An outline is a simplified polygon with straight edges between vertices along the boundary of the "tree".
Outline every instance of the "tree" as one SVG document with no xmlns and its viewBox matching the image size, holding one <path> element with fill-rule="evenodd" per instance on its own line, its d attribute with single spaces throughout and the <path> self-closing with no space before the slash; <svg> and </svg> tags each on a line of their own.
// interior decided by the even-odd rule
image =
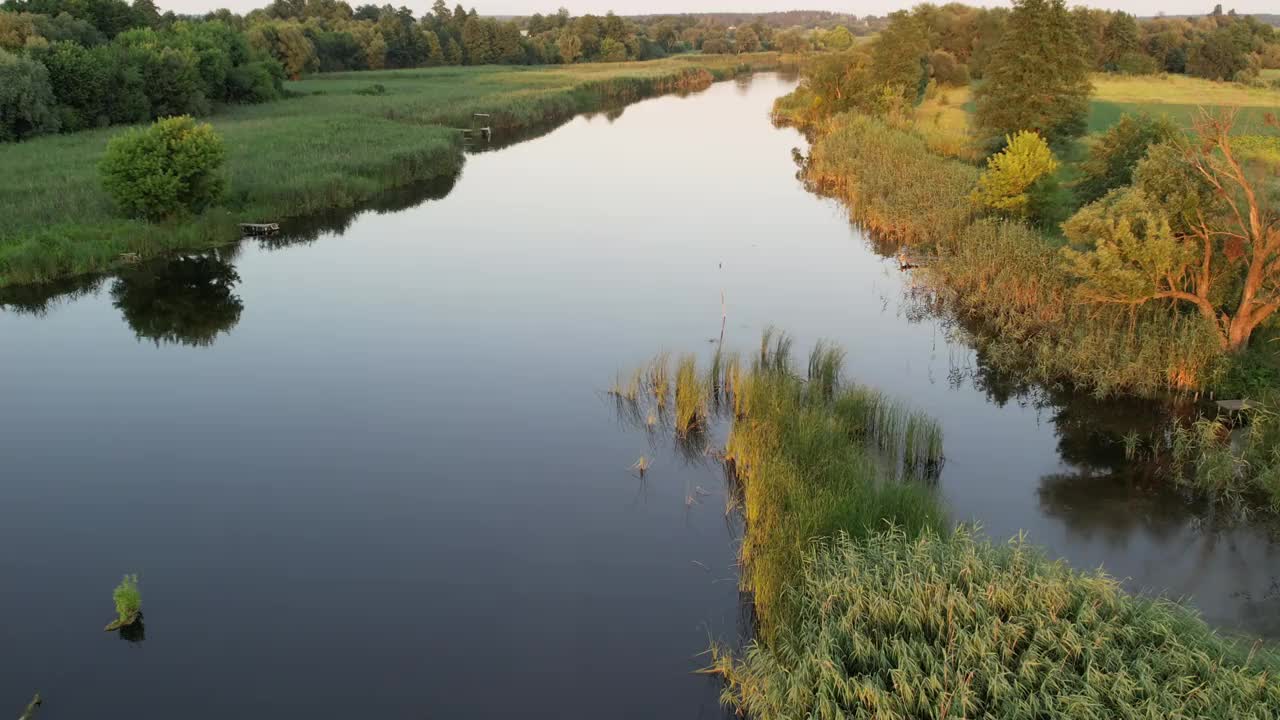
<svg viewBox="0 0 1280 720">
<path fill-rule="evenodd" d="M 1027 219 L 1040 219 L 1048 188 L 1044 182 L 1058 169 L 1059 164 L 1045 140 L 1035 132 L 1021 131 L 1008 138 L 1003 151 L 989 158 L 987 168 L 980 176 L 971 200 L 978 206 L 1016 217 Z"/>
<path fill-rule="evenodd" d="M 445 62 L 444 52 L 439 39 L 436 33 L 429 29 L 424 28 L 422 32 L 425 39 L 428 51 L 426 60 L 426 64 L 433 67 L 443 65 Z"/>
<path fill-rule="evenodd" d="M 457 42 L 453 38 L 449 38 L 444 47 L 444 52 L 445 64 L 451 66 L 461 65 L 463 61 L 463 57 L 461 48 Z"/>
<path fill-rule="evenodd" d="M 852 47 L 854 43 L 854 37 L 850 31 L 843 25 L 839 25 L 823 34 L 821 41 L 824 48 L 838 52 L 846 50 Z"/>
<path fill-rule="evenodd" d="M 877 83 L 891 89 L 910 103 L 914 104 L 923 92 L 928 80 L 926 58 L 929 49 L 925 27 L 914 17 L 903 10 L 892 14 L 888 25 L 875 41 L 873 47 L 874 78 Z"/>
<path fill-rule="evenodd" d="M 977 128 L 990 146 L 995 147 L 1006 137 L 1021 130 L 1033 130 L 1054 144 L 1084 133 L 1091 89 L 1088 76 L 1089 68 L 1085 53 L 1063 0 L 1015 0 L 1003 35 L 984 71 L 985 82 L 977 89 Z"/>
<path fill-rule="evenodd" d="M 561 29 L 557 43 L 558 49 L 562 62 L 566 64 L 572 64 L 582 55 L 582 43 L 579 37 L 569 28 Z"/>
<path fill-rule="evenodd" d="M 1091 146 L 1088 158 L 1079 165 L 1080 176 L 1075 185 L 1076 198 L 1082 205 L 1094 202 L 1113 190 L 1130 184 L 1136 166 L 1146 155 L 1151 146 L 1176 139 L 1179 129 L 1167 119 L 1157 119 L 1145 114 L 1135 115 L 1125 114 Z"/>
<path fill-rule="evenodd" d="M 315 69 L 318 64 L 315 48 L 297 22 L 274 21 L 254 26 L 248 34 L 249 45 L 255 49 L 268 54 L 277 60 L 290 78 L 297 79 L 304 73 Z"/>
<path fill-rule="evenodd" d="M 157 220 L 171 217 L 182 212 L 199 212 L 217 200 L 223 192 L 225 181 L 221 171 L 226 156 L 222 141 L 209 124 L 197 124 L 189 115 L 161 119 L 144 129 L 135 129 L 116 136 L 109 142 L 99 168 L 104 188 L 120 210 L 129 216 Z"/>
<path fill-rule="evenodd" d="M 462 44 L 466 65 L 481 65 L 493 63 L 495 58 L 491 28 L 487 22 L 476 17 L 468 17 L 463 26 L 462 33 Z"/>
<path fill-rule="evenodd" d="M 627 60 L 627 53 L 626 46 L 621 42 L 612 38 L 605 38 L 601 41 L 599 60 L 603 62 L 621 62 Z"/>
<path fill-rule="evenodd" d="M 738 29 L 735 35 L 735 51 L 738 53 L 745 53 L 758 52 L 761 48 L 761 43 L 757 34 L 749 27 Z"/>
<path fill-rule="evenodd" d="M 954 55 L 944 50 L 935 50 L 929 57 L 928 63 L 934 78 L 939 85 L 967 86 L 970 82 L 969 70 L 965 65 L 958 62 Z"/>
<path fill-rule="evenodd" d="M 14 141 L 41 134 L 56 132 L 59 128 L 55 110 L 55 101 L 46 68 L 38 62 L 0 50 L 0 142 Z"/>
<path fill-rule="evenodd" d="M 1236 113 L 1232 110 L 1213 115 L 1204 112 L 1196 121 L 1194 142 L 1179 138 L 1152 148 L 1136 168 L 1133 186 L 1113 191 L 1101 200 L 1083 208 L 1063 226 L 1075 246 L 1063 250 L 1068 270 L 1080 279 L 1079 295 L 1086 301 L 1135 307 L 1155 301 L 1169 301 L 1194 308 L 1215 332 L 1222 349 L 1235 352 L 1246 348 L 1255 329 L 1280 309 L 1280 213 L 1261 179 L 1244 165 L 1233 149 L 1231 135 Z"/>
</svg>

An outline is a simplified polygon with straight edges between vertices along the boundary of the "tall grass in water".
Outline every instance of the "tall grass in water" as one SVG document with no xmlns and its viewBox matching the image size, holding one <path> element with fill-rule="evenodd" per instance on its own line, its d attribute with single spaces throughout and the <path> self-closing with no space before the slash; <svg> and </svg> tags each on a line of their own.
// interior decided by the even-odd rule
<svg viewBox="0 0 1280 720">
<path fill-rule="evenodd" d="M 963 528 L 948 536 L 899 527 L 859 537 L 842 533 L 805 556 L 796 585 L 788 593 L 793 616 L 753 643 L 738 659 L 716 652 L 712 668 L 725 677 L 724 700 L 755 718 L 999 718 L 1006 720 L 1053 718 L 1275 718 L 1280 711 L 1280 663 L 1271 653 L 1247 651 L 1219 637 L 1186 610 L 1170 603 L 1126 595 L 1115 581 L 1099 574 L 1082 574 L 1047 560 L 1020 541 L 1000 548 L 979 541 Z"/>
<path fill-rule="evenodd" d="M 743 585 L 753 591 L 764 637 L 788 618 L 786 590 L 795 580 L 811 539 L 845 531 L 861 535 L 876 530 L 891 521 L 916 530 L 940 527 L 943 515 L 929 486 L 904 481 L 868 438 L 865 415 L 851 418 L 837 411 L 849 396 L 868 392 L 861 388 L 835 387 L 830 400 L 792 373 L 779 360 L 778 347 L 789 351 L 789 339 L 779 344 L 779 336 L 771 332 L 762 346 L 767 349 L 757 360 L 756 369 L 741 379 L 735 405 L 743 409 L 733 422 L 726 448 L 726 459 L 739 483 L 746 524 L 742 547 Z M 838 377 L 838 365 L 828 370 Z"/>
<path fill-rule="evenodd" d="M 1272 392 L 1244 412 L 1245 425 L 1235 428 L 1224 418 L 1203 418 L 1190 425 L 1175 425 L 1171 432 L 1171 468 L 1175 480 L 1196 493 L 1243 515 L 1259 510 L 1280 516 L 1280 392 Z"/>
<path fill-rule="evenodd" d="M 808 379 L 810 390 L 817 393 L 824 399 L 829 400 L 833 397 L 840 380 L 840 372 L 845 356 L 845 351 L 823 340 L 819 340 L 811 351 L 808 366 Z"/>
<path fill-rule="evenodd" d="M 705 429 L 709 418 L 709 403 L 710 389 L 705 377 L 698 372 L 696 357 L 690 353 L 681 357 L 677 363 L 675 393 L 675 426 L 678 434 L 684 436 L 695 430 Z"/>
</svg>

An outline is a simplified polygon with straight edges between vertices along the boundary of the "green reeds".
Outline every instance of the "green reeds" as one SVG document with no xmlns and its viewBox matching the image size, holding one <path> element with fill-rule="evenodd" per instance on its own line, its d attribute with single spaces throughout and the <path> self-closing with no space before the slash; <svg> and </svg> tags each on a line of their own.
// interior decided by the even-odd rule
<svg viewBox="0 0 1280 720">
<path fill-rule="evenodd" d="M 709 416 L 708 402 L 710 391 L 706 379 L 698 373 L 696 357 L 690 353 L 680 358 L 677 365 L 675 396 L 675 424 L 677 433 L 683 436 L 694 430 L 705 429 Z"/>
<path fill-rule="evenodd" d="M 997 548 L 961 528 L 948 536 L 930 531 L 921 534 L 900 526 L 858 537 L 840 533 L 817 548 L 806 549 L 792 594 L 793 616 L 735 658 L 716 648 L 710 670 L 725 677 L 724 701 L 754 718 L 1000 718 L 1004 720 L 1038 720 L 1042 718 L 1275 718 L 1280 707 L 1280 664 L 1270 651 L 1238 646 L 1216 635 L 1192 613 L 1170 602 L 1127 595 L 1116 581 L 1099 573 L 1074 573 L 1061 562 L 1051 562 L 1020 540 Z"/>
<path fill-rule="evenodd" d="M 811 391 L 819 393 L 821 398 L 831 400 L 840 381 L 840 372 L 845 356 L 845 351 L 823 340 L 819 340 L 811 351 L 808 366 L 808 379 Z"/>
<path fill-rule="evenodd" d="M 1280 391 L 1267 394 L 1242 413 L 1237 427 L 1226 418 L 1202 418 L 1190 424 L 1175 424 L 1170 431 L 1170 468 L 1174 480 L 1198 495 L 1242 515 L 1248 515 L 1259 510 L 1271 514 L 1280 514 L 1280 413 Z"/>
<path fill-rule="evenodd" d="M 666 407 L 670 393 L 670 362 L 669 355 L 664 352 L 656 356 L 651 362 L 646 370 L 649 386 L 657 406 L 660 411 Z"/>
</svg>

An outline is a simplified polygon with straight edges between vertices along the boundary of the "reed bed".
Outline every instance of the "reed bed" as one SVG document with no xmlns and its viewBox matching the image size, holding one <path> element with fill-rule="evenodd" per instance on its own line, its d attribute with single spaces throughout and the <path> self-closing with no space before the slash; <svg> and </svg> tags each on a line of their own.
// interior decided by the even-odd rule
<svg viewBox="0 0 1280 720">
<path fill-rule="evenodd" d="M 790 351 L 790 340 L 771 331 L 766 336 L 756 369 L 739 379 L 733 402 L 743 411 L 735 417 L 726 447 L 726 461 L 738 482 L 747 527 L 741 550 L 743 586 L 753 591 L 762 633 L 767 637 L 772 627 L 787 621 L 786 589 L 797 580 L 800 561 L 811 539 L 843 531 L 864 535 L 891 521 L 916 530 L 942 525 L 942 513 L 931 486 L 905 480 L 870 438 L 889 429 L 869 426 L 867 415 L 843 415 L 838 408 L 852 406 L 850 397 L 870 393 L 866 388 L 836 386 L 828 399 L 777 360 Z M 835 360 L 836 354 L 825 350 L 814 355 Z M 838 378 L 838 365 L 825 371 Z"/>
<path fill-rule="evenodd" d="M 899 526 L 860 537 L 842 532 L 805 554 L 797 583 L 788 593 L 793 615 L 736 657 L 717 649 L 711 670 L 726 678 L 723 699 L 750 718 L 999 718 L 1006 720 L 1069 718 L 1108 720 L 1112 718 L 1274 718 L 1280 715 L 1280 661 L 1267 651 L 1239 646 L 1218 636 L 1190 612 L 1170 602 L 1125 595 L 1116 581 L 1099 573 L 1076 573 L 1060 562 L 1051 562 L 1020 540 L 1000 548 L 981 541 L 965 528 L 946 535 Z"/>
</svg>

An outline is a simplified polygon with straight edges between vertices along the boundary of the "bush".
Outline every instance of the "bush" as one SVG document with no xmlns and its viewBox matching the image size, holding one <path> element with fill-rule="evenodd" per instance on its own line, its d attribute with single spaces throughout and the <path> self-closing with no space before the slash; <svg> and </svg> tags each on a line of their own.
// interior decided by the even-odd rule
<svg viewBox="0 0 1280 720">
<path fill-rule="evenodd" d="M 936 50 L 929 57 L 929 62 L 934 78 L 939 84 L 948 85 L 965 86 L 971 82 L 967 65 L 961 63 L 950 53 L 944 50 Z"/>
<path fill-rule="evenodd" d="M 220 171 L 226 155 L 221 140 L 209 124 L 198 124 L 187 115 L 158 120 L 148 128 L 131 130 L 110 140 L 99 168 L 105 189 L 122 212 L 130 216 L 158 220 L 186 211 L 199 212 L 219 198 L 226 184 Z"/>
<path fill-rule="evenodd" d="M 1062 563 L 1050 562 L 1018 540 L 1003 548 L 980 542 L 962 528 L 949 537 L 926 533 L 916 539 L 897 529 L 856 542 L 842 535 L 810 556 L 794 594 L 801 614 L 769 644 L 753 643 L 739 661 L 717 656 L 716 667 L 727 679 L 725 699 L 753 717 L 770 718 L 1100 718 L 1272 718 L 1280 704 L 1276 659 L 1265 651 L 1253 656 L 1212 632 L 1202 621 L 1174 603 L 1126 595 L 1116 581 L 1100 574 L 1073 572 Z"/>
<path fill-rule="evenodd" d="M 1125 114 L 1090 147 L 1089 157 L 1079 165 L 1080 178 L 1074 186 L 1079 204 L 1087 204 L 1101 198 L 1111 190 L 1130 184 L 1137 164 L 1146 156 L 1148 148 L 1155 144 L 1175 139 L 1180 132 L 1176 125 L 1164 118 L 1157 119 L 1145 114 L 1133 115 Z"/>
<path fill-rule="evenodd" d="M 0 50 L 0 142 L 14 141 L 41 134 L 56 132 L 59 126 L 55 108 L 55 101 L 47 70 L 41 63 Z"/>
<path fill-rule="evenodd" d="M 978 206 L 1016 217 L 1035 219 L 1040 214 L 1039 209 L 1045 206 L 1050 189 L 1045 182 L 1060 166 L 1044 138 L 1034 132 L 1022 131 L 1007 138 L 1007 148 L 989 159 L 987 168 L 978 179 L 978 186 L 971 197 Z"/>
</svg>

